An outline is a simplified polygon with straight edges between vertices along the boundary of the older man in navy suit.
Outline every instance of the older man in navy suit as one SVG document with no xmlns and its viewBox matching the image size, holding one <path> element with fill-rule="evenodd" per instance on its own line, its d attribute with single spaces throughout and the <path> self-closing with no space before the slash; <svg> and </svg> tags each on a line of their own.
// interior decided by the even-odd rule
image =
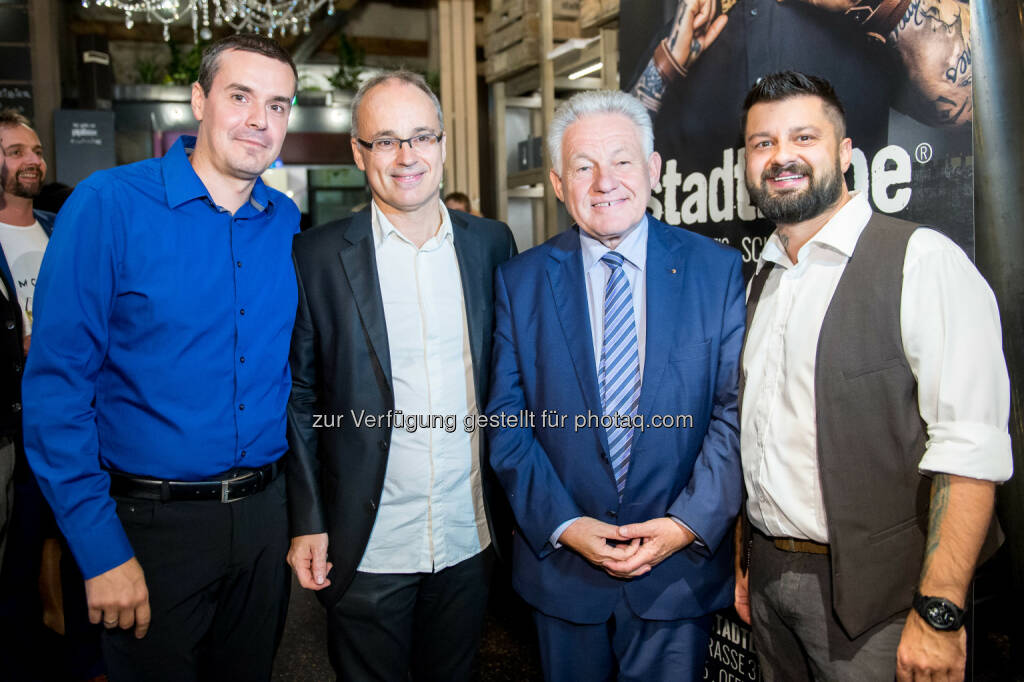
<svg viewBox="0 0 1024 682">
<path fill-rule="evenodd" d="M 494 419 L 526 411 L 533 423 L 508 420 L 491 431 L 491 462 L 509 497 L 518 526 L 514 542 L 513 579 L 516 589 L 534 609 L 544 672 L 547 680 L 694 680 L 702 678 L 712 612 L 732 603 L 730 530 L 742 496 L 737 421 L 737 370 L 745 317 L 740 255 L 711 240 L 662 223 L 644 212 L 661 166 L 647 112 L 633 96 L 612 91 L 579 93 L 556 111 L 548 143 L 552 160 L 551 183 L 577 225 L 501 266 L 496 277 L 496 323 L 489 414 Z"/>
</svg>

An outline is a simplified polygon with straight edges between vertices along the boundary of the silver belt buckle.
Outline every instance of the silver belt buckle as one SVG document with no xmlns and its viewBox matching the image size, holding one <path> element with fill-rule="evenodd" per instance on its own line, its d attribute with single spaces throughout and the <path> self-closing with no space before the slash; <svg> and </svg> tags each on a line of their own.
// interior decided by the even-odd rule
<svg viewBox="0 0 1024 682">
<path fill-rule="evenodd" d="M 248 473 L 240 475 L 221 481 L 221 488 L 220 503 L 231 503 L 238 500 L 233 500 L 229 499 L 229 484 L 238 481 L 245 480 L 254 475 L 251 473 Z"/>
</svg>

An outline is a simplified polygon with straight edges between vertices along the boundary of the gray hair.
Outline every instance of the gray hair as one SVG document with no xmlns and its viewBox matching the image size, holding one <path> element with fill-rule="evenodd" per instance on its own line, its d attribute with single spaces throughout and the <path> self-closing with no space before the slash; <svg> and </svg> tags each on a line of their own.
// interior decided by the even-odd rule
<svg viewBox="0 0 1024 682">
<path fill-rule="evenodd" d="M 358 111 L 364 97 L 373 88 L 392 80 L 396 80 L 418 88 L 428 96 L 435 107 L 440 127 L 439 133 L 444 131 L 444 120 L 440 102 L 437 96 L 431 89 L 422 75 L 405 69 L 386 71 L 369 78 L 361 84 L 351 102 L 351 123 L 350 134 L 352 138 L 357 138 L 359 134 L 357 129 Z"/>
<path fill-rule="evenodd" d="M 615 90 L 604 90 L 600 91 L 586 91 L 576 94 L 557 108 L 550 125 L 547 140 L 548 151 L 552 166 L 556 173 L 560 175 L 562 159 L 561 150 L 563 137 L 569 126 L 585 116 L 599 114 L 620 114 L 631 120 L 636 127 L 645 156 L 650 157 L 654 150 L 654 137 L 652 123 L 648 112 L 638 99 L 627 93 Z"/>
</svg>

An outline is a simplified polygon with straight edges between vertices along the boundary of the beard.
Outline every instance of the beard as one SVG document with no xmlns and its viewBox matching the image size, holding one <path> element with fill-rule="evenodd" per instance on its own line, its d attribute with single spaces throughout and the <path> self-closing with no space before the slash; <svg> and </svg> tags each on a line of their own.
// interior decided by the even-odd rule
<svg viewBox="0 0 1024 682">
<path fill-rule="evenodd" d="M 782 166 L 773 165 L 763 170 L 759 185 L 752 185 L 748 180 L 747 189 L 752 202 L 768 219 L 777 224 L 790 224 L 803 222 L 822 214 L 838 200 L 842 192 L 844 179 L 838 158 L 833 169 L 822 172 L 818 177 L 809 165 L 795 162 Z M 809 179 L 809 186 L 805 189 L 772 193 L 767 184 L 769 178 L 777 176 L 784 172 L 790 172 L 803 175 Z"/>
<path fill-rule="evenodd" d="M 5 173 L 3 180 L 3 186 L 5 191 L 13 196 L 24 198 L 33 199 L 39 195 L 41 191 L 44 178 L 43 172 L 41 167 L 36 166 L 22 169 L 13 174 Z M 21 172 L 34 171 L 38 179 L 28 182 L 20 180 Z"/>
</svg>

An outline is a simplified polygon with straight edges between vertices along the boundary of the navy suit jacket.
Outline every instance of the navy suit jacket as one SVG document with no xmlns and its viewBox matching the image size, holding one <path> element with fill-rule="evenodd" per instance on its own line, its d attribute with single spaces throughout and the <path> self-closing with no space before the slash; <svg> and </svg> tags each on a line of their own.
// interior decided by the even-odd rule
<svg viewBox="0 0 1024 682">
<path fill-rule="evenodd" d="M 534 412 L 534 427 L 490 429 L 490 461 L 509 498 L 517 524 L 513 547 L 513 583 L 525 600 L 543 613 L 577 623 L 605 623 L 623 591 L 633 612 L 645 619 L 662 620 L 698 617 L 733 603 L 732 529 L 742 493 L 737 406 L 738 364 L 746 317 L 740 253 L 714 241 L 648 217 L 646 354 L 639 408 L 649 426 L 634 435 L 628 480 L 620 503 L 614 480 L 604 428 L 574 428 L 575 415 L 602 414 L 578 230 L 574 227 L 501 266 L 496 274 L 495 333 L 488 414 Z M 641 577 L 630 580 L 615 579 L 566 547 L 556 549 L 550 542 L 551 533 L 566 520 L 586 515 L 618 526 L 668 515 L 681 519 L 704 542 L 675 553 Z M 650 428 L 654 415 L 692 415 L 692 427 Z M 568 416 L 563 428 L 542 427 L 543 409 Z"/>
</svg>

